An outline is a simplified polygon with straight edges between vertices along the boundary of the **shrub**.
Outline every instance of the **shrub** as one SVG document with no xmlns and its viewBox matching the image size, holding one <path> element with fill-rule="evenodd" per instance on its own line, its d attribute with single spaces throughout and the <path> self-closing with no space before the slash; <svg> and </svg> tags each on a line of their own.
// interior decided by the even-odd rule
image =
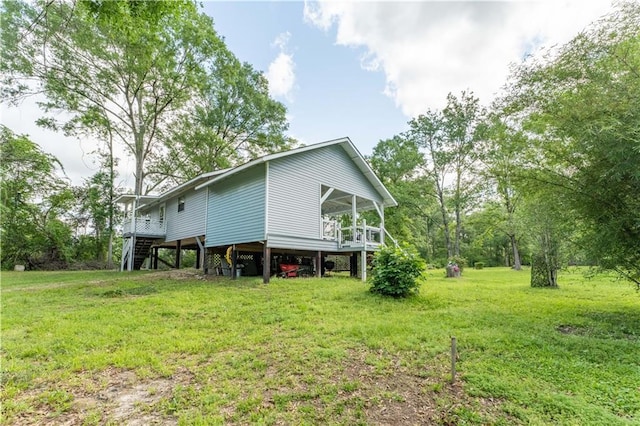
<svg viewBox="0 0 640 426">
<path fill-rule="evenodd" d="M 383 248 L 375 254 L 373 261 L 373 275 L 371 291 L 385 296 L 398 297 L 405 297 L 417 293 L 420 285 L 419 280 L 425 269 L 425 263 L 413 247 L 406 246 L 402 247 L 388 246 Z"/>
<path fill-rule="evenodd" d="M 485 264 L 484 262 L 475 262 L 474 264 L 474 268 L 477 269 L 483 269 Z"/>
</svg>

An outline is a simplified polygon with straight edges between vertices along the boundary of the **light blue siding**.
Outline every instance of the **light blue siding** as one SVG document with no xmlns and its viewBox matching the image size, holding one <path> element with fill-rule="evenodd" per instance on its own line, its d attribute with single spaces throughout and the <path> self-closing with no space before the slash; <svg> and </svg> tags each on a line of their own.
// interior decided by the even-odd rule
<svg viewBox="0 0 640 426">
<path fill-rule="evenodd" d="M 382 198 L 342 147 L 337 144 L 272 160 L 269 164 L 269 184 L 268 233 L 310 239 L 321 239 L 320 209 L 321 185 L 335 188 L 373 201 L 382 202 Z"/>
<path fill-rule="evenodd" d="M 244 243 L 264 240 L 265 234 L 265 166 L 261 164 L 222 180 L 209 186 L 208 214 L 206 238 L 206 246 L 210 247 L 227 245 L 237 243 Z"/>
<path fill-rule="evenodd" d="M 198 191 L 191 189 L 180 195 L 186 198 L 184 211 L 178 212 L 178 195 L 167 200 L 166 205 L 166 241 L 173 241 L 203 235 L 205 231 L 206 207 L 206 188 Z M 155 210 L 159 211 L 159 207 Z"/>
</svg>

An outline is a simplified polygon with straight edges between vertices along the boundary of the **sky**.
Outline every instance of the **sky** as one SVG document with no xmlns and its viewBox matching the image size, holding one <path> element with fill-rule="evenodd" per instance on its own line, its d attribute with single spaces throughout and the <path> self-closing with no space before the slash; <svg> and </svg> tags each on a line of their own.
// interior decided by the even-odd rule
<svg viewBox="0 0 640 426">
<path fill-rule="evenodd" d="M 377 143 L 407 130 L 407 121 L 428 110 L 443 108 L 448 92 L 458 96 L 462 91 L 472 91 L 484 105 L 489 105 L 508 78 L 510 66 L 545 48 L 566 43 L 590 23 L 612 9 L 611 2 L 602 0 L 562 1 L 439 1 L 384 2 L 323 0 L 311 2 L 285 1 L 276 2 L 218 1 L 203 1 L 203 11 L 213 18 L 216 30 L 224 39 L 229 49 L 242 61 L 265 73 L 270 83 L 270 95 L 287 106 L 290 135 L 305 145 L 348 136 L 363 155 L 369 155 Z M 45 150 L 60 159 L 68 176 L 75 185 L 98 170 L 90 154 L 94 141 L 81 141 L 37 128 L 33 122 L 40 116 L 35 99 L 30 99 L 17 108 L 0 107 L 1 121 L 16 133 L 27 134 Z M 120 163 L 121 185 L 133 187 L 133 158 L 123 158 Z"/>
</svg>

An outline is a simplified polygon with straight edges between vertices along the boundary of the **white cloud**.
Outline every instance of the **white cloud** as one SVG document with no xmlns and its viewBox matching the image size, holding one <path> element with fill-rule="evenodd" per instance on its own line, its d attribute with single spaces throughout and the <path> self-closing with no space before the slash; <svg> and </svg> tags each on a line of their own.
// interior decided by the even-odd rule
<svg viewBox="0 0 640 426">
<path fill-rule="evenodd" d="M 288 31 L 278 35 L 271 45 L 279 49 L 279 54 L 270 64 L 266 73 L 266 77 L 269 82 L 269 87 L 271 95 L 277 97 L 282 97 L 292 102 L 296 78 L 295 73 L 295 64 L 292 53 L 288 53 L 288 45 L 291 35 Z"/>
<path fill-rule="evenodd" d="M 336 44 L 365 49 L 365 53 L 360 57 L 362 69 L 385 72 L 386 86 L 383 90 L 408 117 L 425 112 L 427 108 L 438 108 L 444 105 L 447 93 L 459 94 L 462 90 L 472 90 L 487 105 L 506 81 L 511 63 L 520 62 L 525 55 L 541 47 L 565 43 L 591 22 L 610 10 L 610 3 L 602 1 L 587 2 L 342 2 L 322 0 L 315 3 L 304 3 L 304 21 L 326 31 L 336 27 Z"/>
</svg>

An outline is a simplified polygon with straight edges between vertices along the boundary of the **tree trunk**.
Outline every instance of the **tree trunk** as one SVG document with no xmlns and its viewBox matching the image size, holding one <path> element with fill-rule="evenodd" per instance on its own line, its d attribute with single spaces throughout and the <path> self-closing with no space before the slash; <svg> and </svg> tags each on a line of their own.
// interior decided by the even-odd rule
<svg viewBox="0 0 640 426">
<path fill-rule="evenodd" d="M 455 216 L 456 216 L 455 236 L 454 249 L 454 255 L 457 257 L 461 256 L 460 255 L 460 250 L 461 228 L 461 215 L 460 211 L 459 206 L 456 206 Z"/>
<path fill-rule="evenodd" d="M 444 231 L 445 246 L 447 253 L 447 258 L 449 259 L 453 257 L 451 242 L 449 227 L 449 223 L 446 209 L 445 205 L 444 196 L 440 190 L 438 196 L 442 218 Z"/>
<path fill-rule="evenodd" d="M 548 257 L 541 253 L 533 257 L 531 272 L 531 287 L 548 287 L 557 288 L 557 271 Z"/>
<path fill-rule="evenodd" d="M 515 235 L 511 234 L 513 235 L 509 235 L 510 240 L 513 253 L 514 264 L 513 265 L 513 269 L 518 271 L 522 269 L 521 261 L 518 248 L 517 241 Z"/>
<path fill-rule="evenodd" d="M 113 231 L 110 231 L 109 235 L 109 239 L 107 257 L 107 268 L 109 269 L 113 269 Z"/>
<path fill-rule="evenodd" d="M 107 255 L 107 269 L 113 269 L 113 246 L 114 224 L 115 209 L 114 205 L 115 195 L 115 169 L 113 147 L 113 134 L 109 126 L 108 131 L 109 142 L 108 143 L 108 154 L 109 176 L 109 203 L 108 226 L 107 228 L 109 236 Z"/>
<path fill-rule="evenodd" d="M 540 251 L 533 258 L 531 273 L 531 287 L 548 287 L 557 288 L 557 270 L 559 269 L 558 248 L 550 230 L 543 230 L 540 240 Z"/>
</svg>

